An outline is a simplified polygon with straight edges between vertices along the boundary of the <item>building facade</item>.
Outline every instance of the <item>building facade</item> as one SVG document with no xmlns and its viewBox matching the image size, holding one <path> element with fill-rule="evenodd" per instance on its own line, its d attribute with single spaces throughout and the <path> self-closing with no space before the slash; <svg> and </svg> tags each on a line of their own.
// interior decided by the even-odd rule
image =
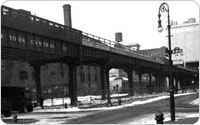
<svg viewBox="0 0 200 125">
<path fill-rule="evenodd" d="M 67 65 L 63 63 L 48 63 L 50 64 L 42 65 L 41 68 L 41 87 L 42 95 L 44 98 L 61 97 L 65 97 L 69 95 L 69 88 L 68 90 L 69 82 L 69 74 L 68 65 Z M 31 89 L 32 97 L 34 99 L 36 99 L 36 87 L 34 75 L 34 71 L 31 66 L 29 66 L 26 62 L 22 62 L 10 60 L 1 60 L 1 86 L 27 87 Z M 100 68 L 96 66 L 91 66 L 81 65 L 79 66 L 78 66 L 76 74 L 77 74 L 76 79 L 77 77 L 77 89 L 78 95 L 82 95 L 98 93 L 98 90 L 99 92 L 101 87 L 100 80 Z"/>
<path fill-rule="evenodd" d="M 200 34 L 199 26 L 199 22 L 195 22 L 197 21 L 193 18 L 190 18 L 182 24 L 180 24 L 172 25 L 171 30 L 172 37 L 171 38 L 172 49 L 175 49 L 173 48 L 178 47 L 182 49 L 183 51 L 182 53 L 174 54 L 172 56 L 174 66 L 175 65 L 182 65 L 185 67 L 192 67 L 198 69 L 199 65 L 199 58 L 200 48 L 199 50 L 200 44 L 200 37 L 199 32 Z"/>
</svg>

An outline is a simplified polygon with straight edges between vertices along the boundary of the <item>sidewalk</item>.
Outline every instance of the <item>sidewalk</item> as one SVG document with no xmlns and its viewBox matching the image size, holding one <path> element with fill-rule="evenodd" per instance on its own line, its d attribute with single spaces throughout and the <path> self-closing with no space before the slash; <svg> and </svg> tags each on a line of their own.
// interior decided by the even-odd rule
<svg viewBox="0 0 200 125">
<path fill-rule="evenodd" d="M 199 121 L 199 117 L 192 117 L 194 118 L 190 118 L 180 119 L 176 121 L 172 121 L 164 122 L 164 124 L 197 124 L 197 121 L 199 123 L 198 119 Z"/>
</svg>

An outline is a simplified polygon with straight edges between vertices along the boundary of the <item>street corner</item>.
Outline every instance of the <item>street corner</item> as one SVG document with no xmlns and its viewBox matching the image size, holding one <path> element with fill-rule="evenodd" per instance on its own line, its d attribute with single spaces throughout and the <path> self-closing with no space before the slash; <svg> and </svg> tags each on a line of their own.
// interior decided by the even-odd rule
<svg viewBox="0 0 200 125">
<path fill-rule="evenodd" d="M 179 119 L 175 121 L 168 121 L 163 124 L 198 124 L 199 122 L 199 117 L 195 117 L 191 118 Z"/>
</svg>

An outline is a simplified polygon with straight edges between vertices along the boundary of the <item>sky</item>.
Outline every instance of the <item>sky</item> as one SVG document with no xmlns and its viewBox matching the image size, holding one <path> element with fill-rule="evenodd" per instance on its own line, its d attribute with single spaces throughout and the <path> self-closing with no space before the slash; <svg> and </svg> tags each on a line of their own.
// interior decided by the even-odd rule
<svg viewBox="0 0 200 125">
<path fill-rule="evenodd" d="M 163 2 L 167 2 L 169 4 L 170 14 L 170 19 L 179 23 L 177 24 L 181 24 L 189 18 L 196 18 L 197 21 L 199 21 L 199 8 L 197 3 L 193 1 L 135 1 L 131 0 L 127 1 L 71 1 L 67 0 L 63 1 L 8 1 L 1 3 L 4 5 L 16 9 L 22 9 L 30 11 L 34 15 L 56 22 L 64 25 L 63 4 L 71 4 L 72 20 L 72 27 L 79 30 L 104 38 L 115 41 L 115 32 L 122 32 L 123 36 L 122 44 L 130 44 L 137 43 L 141 45 L 141 49 L 145 49 L 158 48 L 164 46 L 168 46 L 165 32 L 160 33 L 157 31 L 158 23 L 158 13 L 159 7 Z M 161 14 L 162 25 L 165 29 L 167 25 L 167 15 L 165 12 Z"/>
</svg>

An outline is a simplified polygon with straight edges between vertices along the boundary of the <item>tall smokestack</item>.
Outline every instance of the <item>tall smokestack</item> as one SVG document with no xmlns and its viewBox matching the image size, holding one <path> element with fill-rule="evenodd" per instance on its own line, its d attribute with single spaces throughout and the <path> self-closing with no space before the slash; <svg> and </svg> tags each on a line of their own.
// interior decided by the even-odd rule
<svg viewBox="0 0 200 125">
<path fill-rule="evenodd" d="M 70 27 L 72 27 L 71 20 L 71 5 L 67 4 L 65 4 L 64 6 L 63 4 L 64 14 L 64 25 Z"/>
</svg>

